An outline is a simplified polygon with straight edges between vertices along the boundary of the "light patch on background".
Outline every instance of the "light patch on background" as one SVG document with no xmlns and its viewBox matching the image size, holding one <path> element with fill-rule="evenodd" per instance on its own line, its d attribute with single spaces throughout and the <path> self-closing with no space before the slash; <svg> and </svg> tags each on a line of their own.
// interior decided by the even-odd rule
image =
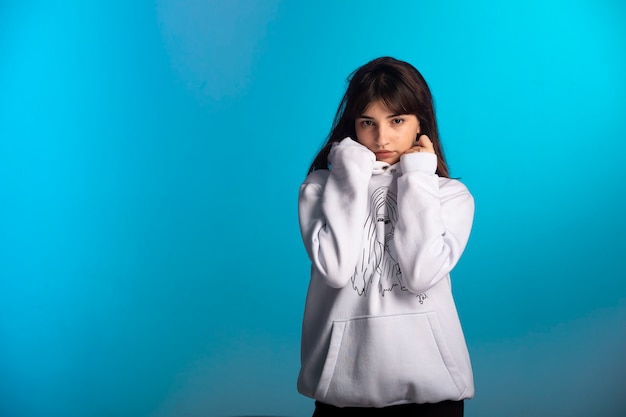
<svg viewBox="0 0 626 417">
<path fill-rule="evenodd" d="M 200 0 L 159 0 L 158 5 L 158 13 L 165 46 L 171 58 L 172 64 L 187 87 L 203 96 L 216 100 L 226 97 L 236 96 L 250 84 L 253 78 L 251 74 L 256 56 L 264 51 L 261 43 L 265 35 L 266 27 L 275 12 L 277 1 L 232 0 L 234 1 Z"/>
</svg>

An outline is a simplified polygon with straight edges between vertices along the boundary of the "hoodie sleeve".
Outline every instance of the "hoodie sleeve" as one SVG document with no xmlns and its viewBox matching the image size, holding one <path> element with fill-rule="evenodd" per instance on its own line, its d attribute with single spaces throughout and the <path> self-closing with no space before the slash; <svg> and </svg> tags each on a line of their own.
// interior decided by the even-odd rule
<svg viewBox="0 0 626 417">
<path fill-rule="evenodd" d="M 330 171 L 316 171 L 309 175 L 300 188 L 299 197 L 299 221 L 302 238 L 313 267 L 329 286 L 339 289 L 348 283 L 356 265 L 366 216 L 368 188 L 376 156 L 365 147 L 347 137 L 333 147 L 329 155 Z"/>
<path fill-rule="evenodd" d="M 468 241 L 473 221 L 474 211 L 474 200 L 466 187 L 457 180 L 441 178 L 434 173 L 437 165 L 436 155 L 429 153 L 412 153 L 401 157 L 402 176 L 398 180 L 398 206 L 399 218 L 394 235 L 394 243 L 403 277 L 409 290 L 418 293 L 427 290 L 449 274 L 460 258 Z"/>
</svg>

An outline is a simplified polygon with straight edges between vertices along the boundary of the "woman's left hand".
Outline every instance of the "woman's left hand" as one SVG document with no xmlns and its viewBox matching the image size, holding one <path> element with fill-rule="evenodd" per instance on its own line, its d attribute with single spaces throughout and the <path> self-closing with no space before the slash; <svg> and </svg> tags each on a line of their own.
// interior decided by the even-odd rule
<svg viewBox="0 0 626 417">
<path fill-rule="evenodd" d="M 416 152 L 420 152 L 435 153 L 433 143 L 427 135 L 423 134 L 418 137 L 418 139 L 414 146 L 403 153 L 406 154 Z"/>
</svg>

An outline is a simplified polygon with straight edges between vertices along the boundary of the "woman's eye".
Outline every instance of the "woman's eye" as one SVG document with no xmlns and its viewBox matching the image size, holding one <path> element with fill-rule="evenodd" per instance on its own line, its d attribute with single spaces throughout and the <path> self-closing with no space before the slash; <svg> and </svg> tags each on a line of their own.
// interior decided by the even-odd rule
<svg viewBox="0 0 626 417">
<path fill-rule="evenodd" d="M 394 120 L 393 118 L 393 123 L 395 124 L 399 124 L 403 123 L 404 120 L 400 118 L 395 118 Z"/>
<path fill-rule="evenodd" d="M 364 120 L 360 123 L 364 126 L 371 126 L 373 125 L 373 121 L 369 120 Z"/>
</svg>

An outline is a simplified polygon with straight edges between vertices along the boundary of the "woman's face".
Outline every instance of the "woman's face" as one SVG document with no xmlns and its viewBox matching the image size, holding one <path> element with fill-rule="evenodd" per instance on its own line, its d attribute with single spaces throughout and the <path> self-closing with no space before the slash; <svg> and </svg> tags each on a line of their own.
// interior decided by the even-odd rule
<svg viewBox="0 0 626 417">
<path fill-rule="evenodd" d="M 382 161 L 393 164 L 399 161 L 401 156 L 408 150 L 416 144 L 417 135 L 420 131 L 420 124 L 416 116 L 411 114 L 407 115 L 394 114 L 385 106 L 379 101 L 370 104 L 360 116 L 355 119 L 355 126 L 357 141 L 375 154 L 378 161 Z"/>
</svg>

